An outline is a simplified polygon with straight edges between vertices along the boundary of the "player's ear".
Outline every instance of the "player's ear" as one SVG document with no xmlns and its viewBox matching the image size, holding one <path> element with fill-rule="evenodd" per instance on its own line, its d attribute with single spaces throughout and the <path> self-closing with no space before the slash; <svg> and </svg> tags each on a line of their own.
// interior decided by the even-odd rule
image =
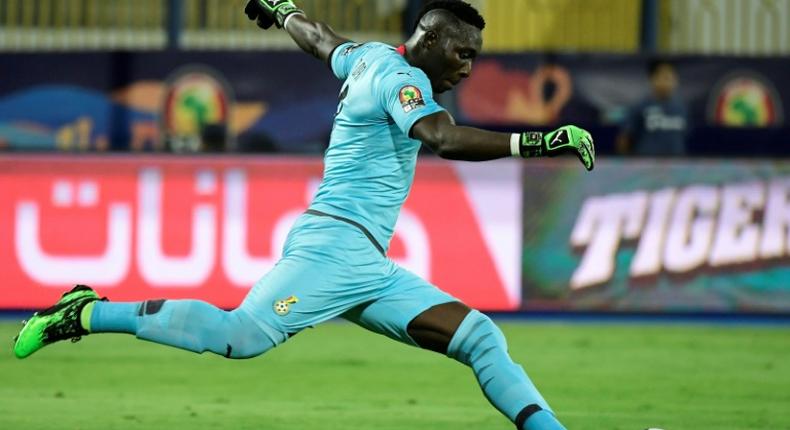
<svg viewBox="0 0 790 430">
<path fill-rule="evenodd" d="M 439 34 L 434 30 L 427 30 L 424 34 L 421 40 L 421 43 L 424 49 L 429 50 L 438 43 L 439 38 Z"/>
</svg>

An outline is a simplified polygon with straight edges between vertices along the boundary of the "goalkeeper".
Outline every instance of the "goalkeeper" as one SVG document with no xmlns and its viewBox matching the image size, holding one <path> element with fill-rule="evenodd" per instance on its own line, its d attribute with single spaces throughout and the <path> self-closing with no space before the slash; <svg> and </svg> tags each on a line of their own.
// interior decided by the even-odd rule
<svg viewBox="0 0 790 430">
<path fill-rule="evenodd" d="M 514 156 L 528 158 L 569 154 L 577 156 L 587 170 L 592 170 L 595 156 L 591 135 L 578 127 L 566 126 L 545 135 L 539 132 L 504 134 L 456 125 L 450 115 L 434 101 L 433 94 L 448 91 L 470 75 L 475 58 L 481 50 L 484 20 L 472 6 L 460 0 L 439 0 L 428 3 L 420 13 L 414 34 L 398 48 L 379 43 L 354 43 L 334 33 L 327 25 L 310 20 L 291 0 L 251 0 L 244 12 L 264 30 L 274 26 L 285 30 L 303 50 L 326 63 L 343 84 L 325 163 L 324 179 L 310 208 L 295 222 L 284 245 L 283 256 L 275 268 L 255 284 L 239 308 L 227 312 L 199 300 L 152 300 L 130 303 L 115 303 L 100 299 L 90 287 L 76 286 L 52 307 L 33 316 L 18 335 L 14 349 L 20 359 L 51 343 L 92 333 L 114 332 L 135 334 L 138 338 L 201 353 L 207 350 L 233 359 L 259 356 L 304 329 L 338 316 L 398 341 L 441 353 L 471 367 L 487 399 L 521 430 L 563 430 L 554 413 L 520 366 L 510 360 L 504 335 L 491 320 L 385 257 L 398 215 L 412 184 L 418 151 L 422 143 L 446 159 L 480 161 Z"/>
</svg>

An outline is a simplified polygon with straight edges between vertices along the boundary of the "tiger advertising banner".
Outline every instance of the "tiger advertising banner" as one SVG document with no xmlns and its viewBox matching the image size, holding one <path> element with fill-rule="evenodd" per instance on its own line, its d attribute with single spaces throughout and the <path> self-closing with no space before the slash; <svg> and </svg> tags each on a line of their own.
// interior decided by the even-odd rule
<svg viewBox="0 0 790 430">
<path fill-rule="evenodd" d="M 648 160 L 601 161 L 591 173 L 585 172 L 574 163 L 557 162 L 531 163 L 525 167 L 523 285 L 524 308 L 534 310 L 557 310 L 633 312 L 707 312 L 790 313 L 790 163 L 784 161 Z"/>
</svg>

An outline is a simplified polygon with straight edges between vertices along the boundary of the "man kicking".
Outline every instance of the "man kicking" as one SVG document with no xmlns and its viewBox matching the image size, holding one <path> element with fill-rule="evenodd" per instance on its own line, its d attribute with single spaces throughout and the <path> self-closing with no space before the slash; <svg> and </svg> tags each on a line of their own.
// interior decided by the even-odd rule
<svg viewBox="0 0 790 430">
<path fill-rule="evenodd" d="M 549 430 L 564 429 L 522 368 L 510 359 L 504 335 L 490 319 L 394 263 L 386 255 L 398 214 L 411 186 L 419 147 L 423 143 L 443 158 L 476 161 L 511 157 L 540 157 L 569 153 L 577 156 L 588 170 L 592 170 L 595 156 L 591 135 L 578 127 L 566 126 L 545 135 L 539 132 L 504 134 L 455 125 L 452 117 L 433 101 L 433 94 L 449 90 L 470 75 L 473 61 L 481 49 L 484 20 L 474 8 L 463 1 L 441 0 L 428 3 L 419 16 L 416 32 L 398 49 L 381 43 L 354 43 L 335 34 L 327 25 L 312 21 L 290 0 L 251 0 L 244 12 L 262 28 L 284 28 L 301 48 L 326 63 L 343 84 L 325 164 L 324 178 L 310 208 L 296 221 L 285 242 L 281 261 L 251 289 L 239 308 L 227 312 L 199 300 L 153 300 L 131 303 L 113 303 L 101 298 L 88 286 L 76 286 L 52 307 L 34 315 L 19 334 L 13 351 L 23 359 L 49 343 L 93 333 L 116 332 L 133 334 L 142 339 L 201 353 L 206 350 L 230 358 L 250 358 L 268 351 L 303 329 L 339 316 L 375 332 L 411 345 L 442 353 L 471 367 L 487 399 L 522 430 Z"/>
</svg>

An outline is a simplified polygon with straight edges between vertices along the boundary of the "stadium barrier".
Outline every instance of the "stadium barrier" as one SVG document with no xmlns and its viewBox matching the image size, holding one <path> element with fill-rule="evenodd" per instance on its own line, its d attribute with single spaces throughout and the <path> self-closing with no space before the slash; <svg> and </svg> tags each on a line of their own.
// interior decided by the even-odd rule
<svg viewBox="0 0 790 430">
<path fill-rule="evenodd" d="M 275 31 L 263 32 L 247 19 L 243 11 L 244 1 L 206 0 L 181 0 L 174 2 L 163 0 L 0 0 L 0 50 L 21 51 L 33 50 L 42 51 L 124 49 L 147 50 L 160 50 L 169 46 L 168 33 L 178 34 L 179 40 L 172 45 L 187 49 L 297 49 L 285 32 Z M 402 17 L 406 0 L 303 0 L 298 4 L 312 17 L 327 23 L 346 36 L 358 40 L 378 40 L 395 43 L 402 38 Z M 178 19 L 167 22 L 173 13 L 179 14 Z M 169 8 L 175 4 L 179 5 L 174 11 Z M 173 30 L 167 25 L 176 25 Z"/>
<path fill-rule="evenodd" d="M 641 1 L 625 0 L 483 0 L 481 10 L 487 21 L 487 27 L 484 33 L 484 51 L 489 52 L 511 52 L 538 51 L 565 52 L 601 52 L 636 53 L 639 48 L 640 39 Z"/>
<path fill-rule="evenodd" d="M 659 42 L 663 52 L 678 54 L 699 54 L 768 56 L 788 55 L 790 51 L 790 0 L 745 1 L 673 0 L 662 0 L 659 12 Z"/>
<path fill-rule="evenodd" d="M 72 283 L 87 283 L 114 300 L 137 300 L 145 298 L 199 298 L 227 308 L 237 306 L 250 287 L 275 265 L 288 231 L 296 218 L 305 212 L 322 176 L 322 162 L 317 158 L 183 157 L 92 157 L 0 155 L 0 273 L 0 309 L 38 308 L 52 303 Z M 414 186 L 398 222 L 388 255 L 398 263 L 472 305 L 487 310 L 515 310 L 521 305 L 519 261 L 521 185 L 519 163 L 511 159 L 488 164 L 420 162 Z"/>
<path fill-rule="evenodd" d="M 0 50 L 66 50 L 81 49 L 86 50 L 109 49 L 162 49 L 167 43 L 165 26 L 166 2 L 162 0 L 0 0 Z"/>
<path fill-rule="evenodd" d="M 297 47 L 286 33 L 277 31 L 263 32 L 249 21 L 238 4 L 230 8 L 225 0 L 186 0 L 184 5 L 185 21 L 180 46 L 186 49 L 213 49 L 217 48 L 246 49 L 294 49 Z M 378 40 L 383 42 L 396 43 L 402 39 L 402 20 L 406 0 L 303 0 L 297 3 L 310 17 L 328 24 L 338 32 L 353 40 Z"/>
<path fill-rule="evenodd" d="M 651 28 L 658 27 L 658 50 L 672 54 L 785 55 L 790 51 L 790 0 L 739 1 L 735 0 L 654 0 L 646 2 L 634 0 L 472 0 L 490 23 L 484 34 L 484 47 L 487 52 L 591 52 L 638 53 L 644 22 Z M 262 33 L 241 14 L 244 1 L 204 0 L 0 0 L 0 50 L 39 50 L 160 49 L 170 46 L 192 49 L 295 49 L 294 45 L 283 32 Z M 360 41 L 377 40 L 396 44 L 404 35 L 404 13 L 413 14 L 417 5 L 406 0 L 302 0 L 298 3 L 311 17 L 329 24 L 344 36 Z M 643 4 L 659 4 L 657 9 L 642 10 Z M 179 40 L 170 43 L 167 38 L 178 34 Z"/>
</svg>

